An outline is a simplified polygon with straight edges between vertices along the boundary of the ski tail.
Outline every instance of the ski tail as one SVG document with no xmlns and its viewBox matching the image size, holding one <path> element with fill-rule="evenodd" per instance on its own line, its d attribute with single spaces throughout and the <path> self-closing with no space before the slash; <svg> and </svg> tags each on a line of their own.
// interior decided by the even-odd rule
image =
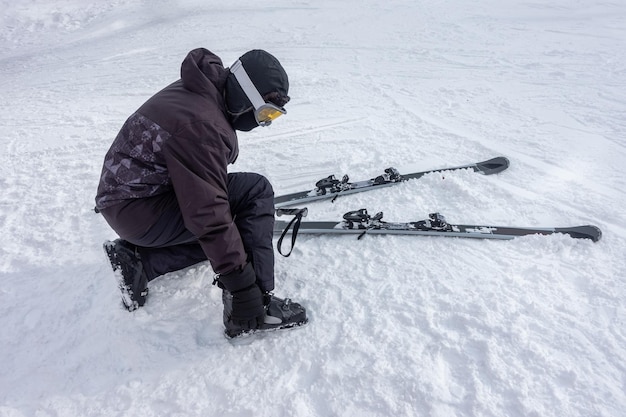
<svg viewBox="0 0 626 417">
<path fill-rule="evenodd" d="M 474 171 L 480 173 L 484 175 L 489 175 L 496 174 L 505 170 L 508 168 L 510 163 L 508 159 L 505 157 L 500 156 L 500 157 L 493 158 L 485 161 L 476 163 L 474 168 L 473 166 Z"/>
<path fill-rule="evenodd" d="M 598 227 L 591 225 L 585 225 L 583 226 L 572 227 L 566 228 L 555 228 L 555 233 L 563 233 L 568 235 L 573 238 L 588 239 L 592 240 L 593 242 L 597 242 L 601 239 L 602 235 L 601 231 Z"/>
</svg>

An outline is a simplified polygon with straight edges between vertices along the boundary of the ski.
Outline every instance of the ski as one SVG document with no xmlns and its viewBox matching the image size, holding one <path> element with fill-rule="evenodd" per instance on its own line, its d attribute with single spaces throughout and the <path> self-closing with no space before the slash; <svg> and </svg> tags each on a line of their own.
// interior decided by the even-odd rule
<svg viewBox="0 0 626 417">
<path fill-rule="evenodd" d="M 275 197 L 274 204 L 276 208 L 291 206 L 326 199 L 335 199 L 341 195 L 363 192 L 390 186 L 398 184 L 411 179 L 416 179 L 430 173 L 466 169 L 470 169 L 478 173 L 485 175 L 495 174 L 503 171 L 509 167 L 509 160 L 505 157 L 500 156 L 484 161 L 460 166 L 429 170 L 425 171 L 408 174 L 400 174 L 396 168 L 388 168 L 384 170 L 384 173 L 376 177 L 366 180 L 354 182 L 350 182 L 349 177 L 345 174 L 340 181 L 333 174 L 316 182 L 315 189 L 308 191 L 303 191 Z"/>
<path fill-rule="evenodd" d="M 307 215 L 307 209 L 278 209 L 276 215 L 294 215 L 293 219 L 289 222 L 283 221 L 275 221 L 274 234 L 279 234 L 278 249 L 283 256 L 289 256 L 290 252 L 285 255 L 282 251 L 282 240 L 287 233 L 292 235 L 291 249 L 293 249 L 297 235 L 302 233 L 307 234 L 357 234 L 359 239 L 368 234 L 396 234 L 430 236 L 509 240 L 517 237 L 537 234 L 542 235 L 549 235 L 557 233 L 565 234 L 574 238 L 589 239 L 595 242 L 600 240 L 602 233 L 598 227 L 591 225 L 568 227 L 537 228 L 523 227 L 451 224 L 447 222 L 444 216 L 439 213 L 430 213 L 428 219 L 419 221 L 402 223 L 382 221 L 383 212 L 370 216 L 365 208 L 344 214 L 342 221 L 301 221 Z"/>
</svg>

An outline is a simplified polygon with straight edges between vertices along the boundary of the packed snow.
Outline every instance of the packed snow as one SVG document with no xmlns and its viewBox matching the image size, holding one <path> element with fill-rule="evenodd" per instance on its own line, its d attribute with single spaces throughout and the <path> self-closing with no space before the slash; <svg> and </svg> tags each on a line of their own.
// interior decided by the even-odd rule
<svg viewBox="0 0 626 417">
<path fill-rule="evenodd" d="M 194 0 L 162 1 L 0 0 L 0 237 L 0 416 L 41 416 L 604 416 L 626 416 L 626 55 L 626 2 L 617 1 L 566 0 L 386 1 L 357 0 L 237 1 Z M 271 333 L 233 344 L 223 336 L 221 294 L 206 263 L 152 281 L 147 305 L 132 314 L 124 310 L 101 244 L 117 236 L 92 209 L 103 157 L 125 119 L 152 94 L 178 78 L 180 63 L 189 50 L 203 46 L 219 55 L 227 66 L 249 49 L 264 48 L 279 58 L 291 78 L 289 113 L 269 127 L 239 134 L 241 154 L 232 171 L 254 171 L 269 177 L 278 195 L 312 188 L 317 180 L 332 174 L 358 180 L 377 176 L 390 165 L 405 173 L 474 162 L 505 154 L 511 161 L 510 169 L 490 177 L 463 171 L 437 173 L 393 187 L 308 205 L 310 220 L 336 220 L 349 210 L 383 211 L 387 221 L 417 221 L 437 210 L 451 222 L 544 227 L 596 224 L 604 233 L 598 244 L 561 235 L 524 237 L 509 241 L 399 236 L 300 236 L 291 257 L 276 260 L 277 296 L 290 297 L 306 306 L 311 322 L 301 329 Z"/>
</svg>

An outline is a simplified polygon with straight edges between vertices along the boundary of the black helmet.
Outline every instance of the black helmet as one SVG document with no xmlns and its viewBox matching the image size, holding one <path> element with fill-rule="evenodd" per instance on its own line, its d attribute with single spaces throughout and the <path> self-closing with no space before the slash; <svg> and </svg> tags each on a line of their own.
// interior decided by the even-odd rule
<svg viewBox="0 0 626 417">
<path fill-rule="evenodd" d="M 260 50 L 251 50 L 239 58 L 241 65 L 265 102 L 270 103 L 282 108 L 290 99 L 288 95 L 289 83 L 287 74 L 278 60 L 266 51 Z M 259 125 L 254 113 L 254 106 L 235 76 L 231 71 L 227 79 L 225 91 L 226 107 L 231 123 L 236 130 L 248 131 Z M 233 67 L 238 65 L 237 61 Z"/>
</svg>

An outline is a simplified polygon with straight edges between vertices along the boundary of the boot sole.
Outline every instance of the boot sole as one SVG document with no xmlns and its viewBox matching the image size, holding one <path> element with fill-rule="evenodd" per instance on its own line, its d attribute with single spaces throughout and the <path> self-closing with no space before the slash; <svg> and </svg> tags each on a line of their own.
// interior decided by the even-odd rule
<svg viewBox="0 0 626 417">
<path fill-rule="evenodd" d="M 309 321 L 307 317 L 303 321 L 288 323 L 280 326 L 263 329 L 256 329 L 243 331 L 237 334 L 231 335 L 225 329 L 224 336 L 230 341 L 246 339 L 259 335 L 280 331 L 289 330 L 300 328 L 306 326 Z"/>
<path fill-rule="evenodd" d="M 116 259 L 114 251 L 115 243 L 110 241 L 106 241 L 103 246 L 108 259 L 113 269 L 114 277 L 120 291 L 122 303 L 125 309 L 131 312 L 139 308 L 139 305 L 137 301 L 133 300 L 131 286 L 126 283 L 122 274 L 121 268 Z M 147 288 L 146 290 L 146 296 L 147 294 Z"/>
</svg>

